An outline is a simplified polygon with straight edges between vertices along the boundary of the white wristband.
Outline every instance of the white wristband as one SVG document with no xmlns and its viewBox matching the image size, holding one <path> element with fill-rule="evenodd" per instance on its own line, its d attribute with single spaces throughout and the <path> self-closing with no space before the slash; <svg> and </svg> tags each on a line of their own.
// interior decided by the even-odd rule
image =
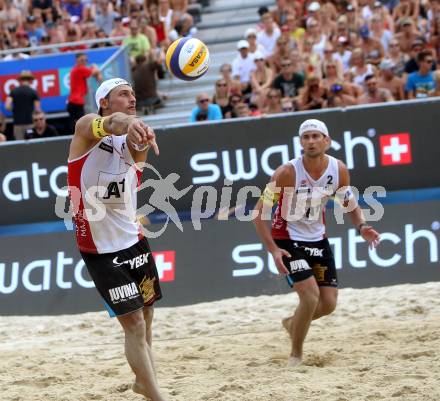
<svg viewBox="0 0 440 401">
<path fill-rule="evenodd" d="M 133 142 L 131 142 L 132 147 L 137 151 L 140 152 L 144 151 L 149 148 L 149 145 L 147 144 L 143 145 L 139 145 Z"/>
</svg>

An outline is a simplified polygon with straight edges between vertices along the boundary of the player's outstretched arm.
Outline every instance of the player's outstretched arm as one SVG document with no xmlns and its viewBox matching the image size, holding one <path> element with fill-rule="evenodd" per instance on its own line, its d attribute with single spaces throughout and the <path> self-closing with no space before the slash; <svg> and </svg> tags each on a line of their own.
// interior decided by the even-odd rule
<svg viewBox="0 0 440 401">
<path fill-rule="evenodd" d="M 286 250 L 279 248 L 272 238 L 268 222 L 263 219 L 264 211 L 268 209 L 271 211 L 273 206 L 276 204 L 285 187 L 292 187 L 295 180 L 295 173 L 293 168 L 290 164 L 286 164 L 279 167 L 272 176 L 270 183 L 268 183 L 262 195 L 255 206 L 256 213 L 256 217 L 253 221 L 257 232 L 266 248 L 272 255 L 279 274 L 287 274 L 289 273 L 282 260 L 283 256 L 288 257 L 292 257 Z"/>
<path fill-rule="evenodd" d="M 159 155 L 159 149 L 156 142 L 154 131 L 149 127 L 140 119 L 133 115 L 129 115 L 124 113 L 117 112 L 105 117 L 92 113 L 84 116 L 76 122 L 75 133 L 70 147 L 69 159 L 77 158 L 85 153 L 104 137 L 110 135 L 123 135 L 127 134 L 127 142 L 131 152 L 136 162 L 145 160 L 147 150 L 152 147 L 156 154 Z M 143 154 L 137 154 L 138 152 Z"/>
<path fill-rule="evenodd" d="M 380 241 L 380 235 L 371 225 L 367 224 L 362 210 L 357 203 L 357 201 L 352 192 L 350 186 L 350 178 L 348 169 L 343 162 L 339 161 L 339 186 L 338 193 L 340 189 L 342 194 L 343 202 L 348 202 L 342 206 L 347 207 L 347 213 L 350 217 L 353 224 L 358 230 L 363 239 L 367 241 L 371 248 L 376 247 Z"/>
</svg>

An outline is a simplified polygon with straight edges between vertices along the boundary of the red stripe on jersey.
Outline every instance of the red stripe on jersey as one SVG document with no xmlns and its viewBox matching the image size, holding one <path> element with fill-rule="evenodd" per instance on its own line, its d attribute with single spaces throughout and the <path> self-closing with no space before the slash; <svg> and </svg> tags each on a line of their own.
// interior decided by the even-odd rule
<svg viewBox="0 0 440 401">
<path fill-rule="evenodd" d="M 83 157 L 74 161 L 68 163 L 68 180 L 69 192 L 71 195 L 71 199 L 74 209 L 74 214 L 73 214 L 76 227 L 76 239 L 79 250 L 88 253 L 98 253 L 95 243 L 94 243 L 89 223 L 85 216 L 83 199 L 83 195 L 81 191 L 81 175 L 83 167 L 90 153 Z M 72 196 L 72 192 L 71 188 L 75 188 L 75 193 L 81 196 Z"/>
<path fill-rule="evenodd" d="M 141 183 L 142 171 L 138 169 L 136 170 L 137 180 L 137 187 L 140 187 Z M 140 240 L 144 238 L 143 232 L 142 231 L 141 224 L 142 223 L 138 222 L 138 239 Z"/>
<path fill-rule="evenodd" d="M 282 217 L 281 213 L 282 209 L 283 193 L 282 193 L 278 202 L 278 204 L 273 218 L 272 225 L 272 231 L 271 229 L 272 238 L 277 239 L 290 239 L 289 232 L 288 234 L 287 227 L 287 221 Z"/>
</svg>

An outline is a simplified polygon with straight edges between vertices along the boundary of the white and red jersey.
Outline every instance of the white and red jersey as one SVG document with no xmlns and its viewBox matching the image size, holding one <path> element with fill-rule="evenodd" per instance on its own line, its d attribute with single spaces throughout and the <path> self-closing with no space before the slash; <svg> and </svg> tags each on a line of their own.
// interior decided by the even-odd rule
<svg viewBox="0 0 440 401">
<path fill-rule="evenodd" d="M 272 237 L 275 239 L 289 239 L 301 241 L 308 241 L 312 242 L 321 240 L 326 237 L 325 222 L 325 208 L 329 198 L 336 192 L 339 187 L 339 168 L 337 159 L 328 155 L 328 165 L 325 171 L 319 179 L 315 181 L 307 172 L 304 167 L 302 157 L 299 157 L 290 161 L 294 168 L 296 177 L 293 192 L 286 190 L 281 194 L 274 216 L 272 223 Z"/>
<path fill-rule="evenodd" d="M 74 212 L 74 219 L 76 226 L 76 237 L 79 250 L 83 252 L 100 254 L 114 252 L 131 247 L 143 237 L 139 224 L 136 219 L 137 199 L 137 187 L 140 180 L 141 172 L 135 165 L 126 142 L 126 135 L 120 136 L 111 135 L 105 137 L 84 155 L 78 158 L 68 161 L 68 185 Z"/>
</svg>

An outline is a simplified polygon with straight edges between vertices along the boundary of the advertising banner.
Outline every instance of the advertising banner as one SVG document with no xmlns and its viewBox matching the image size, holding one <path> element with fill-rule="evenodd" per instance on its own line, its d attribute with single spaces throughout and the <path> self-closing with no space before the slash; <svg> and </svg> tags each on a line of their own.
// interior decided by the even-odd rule
<svg viewBox="0 0 440 401">
<path fill-rule="evenodd" d="M 382 186 L 387 191 L 440 187 L 440 180 L 435 167 L 440 146 L 440 137 L 434 128 L 440 100 L 358 108 L 327 110 L 320 113 L 298 113 L 293 115 L 177 127 L 163 130 L 156 130 L 160 152 L 159 158 L 150 151 L 149 162 L 154 168 L 145 169 L 143 180 L 149 179 L 157 188 L 172 180 L 177 193 L 169 201 L 177 211 L 189 211 L 197 194 L 208 187 L 215 199 L 213 209 L 220 208 L 223 193 L 230 191 L 230 202 L 225 203 L 227 208 L 244 203 L 252 205 L 258 197 L 241 191 L 246 186 L 264 187 L 278 166 L 301 154 L 301 148 L 297 131 L 302 121 L 312 117 L 319 118 L 327 122 L 332 138 L 332 146 L 328 153 L 344 161 L 350 171 L 352 184 L 362 193 L 370 186 Z M 66 195 L 66 163 L 70 138 L 61 138 L 48 141 L 0 146 L 0 208 L 9 212 L 0 216 L 0 225 L 56 220 L 55 209 L 55 197 Z M 148 205 L 153 189 L 150 184 L 139 193 L 139 206 Z M 159 209 L 154 212 L 165 212 Z"/>
<path fill-rule="evenodd" d="M 75 64 L 75 52 L 68 53 L 58 53 L 53 55 L 35 56 L 25 60 L 9 61 L 0 62 L 0 99 L 2 103 L 13 88 L 19 85 L 17 78 L 22 70 L 30 70 L 36 78 L 33 82 L 32 86 L 39 94 L 41 101 L 42 108 L 46 113 L 65 111 L 66 107 L 67 98 L 70 92 L 70 71 Z M 94 64 L 101 65 L 119 49 L 118 47 L 107 47 L 101 49 L 82 51 L 87 54 L 89 63 Z M 9 116 L 11 114 L 2 106 L 2 112 Z"/>
<path fill-rule="evenodd" d="M 291 291 L 284 278 L 278 275 L 271 256 L 264 248 L 251 222 L 206 220 L 201 223 L 201 230 L 194 230 L 193 222 L 183 222 L 183 233 L 171 222 L 159 238 L 149 240 L 158 269 L 164 297 L 156 306 L 175 306 L 235 297 L 286 293 Z M 373 226 L 381 233 L 382 241 L 376 250 L 371 250 L 348 221 L 345 225 L 337 225 L 329 209 L 327 215 L 329 240 L 334 254 L 340 287 L 360 288 L 398 284 L 436 281 L 440 279 L 439 247 L 440 231 L 440 201 L 387 205 L 382 219 Z M 0 255 L 0 315 L 28 315 L 75 313 L 103 310 L 103 303 L 97 294 L 75 245 L 73 232 L 56 233 L 2 238 L 2 251 Z M 163 226 L 148 226 L 149 230 L 160 231 Z"/>
</svg>

